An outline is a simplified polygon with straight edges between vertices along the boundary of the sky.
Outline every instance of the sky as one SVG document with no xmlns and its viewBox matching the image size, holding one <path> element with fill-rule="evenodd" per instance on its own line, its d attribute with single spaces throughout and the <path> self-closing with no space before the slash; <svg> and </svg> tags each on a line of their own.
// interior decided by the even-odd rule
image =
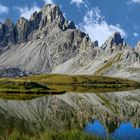
<svg viewBox="0 0 140 140">
<path fill-rule="evenodd" d="M 98 40 L 100 45 L 104 43 L 107 38 L 112 35 L 112 33 L 117 31 L 121 33 L 127 43 L 134 47 L 140 39 L 140 0 L 0 0 L 0 21 L 3 22 L 6 18 L 10 18 L 15 24 L 19 18 L 22 17 L 29 19 L 31 15 L 34 11 L 38 11 L 46 4 L 50 3 L 59 5 L 64 14 L 65 17 L 69 20 L 70 20 L 74 21 L 77 27 L 88 34 L 92 40 L 93 41 Z"/>
</svg>

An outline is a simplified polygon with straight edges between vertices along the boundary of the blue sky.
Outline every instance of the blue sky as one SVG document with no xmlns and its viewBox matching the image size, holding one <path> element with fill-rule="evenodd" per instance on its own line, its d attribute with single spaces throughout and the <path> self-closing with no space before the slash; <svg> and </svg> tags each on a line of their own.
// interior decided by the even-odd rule
<svg viewBox="0 0 140 140">
<path fill-rule="evenodd" d="M 35 11 L 39 11 L 39 10 L 44 4 L 51 3 L 59 4 L 65 16 L 68 20 L 73 20 L 79 29 L 80 27 L 84 32 L 88 33 L 92 40 L 98 40 L 101 45 L 113 32 L 117 31 L 121 32 L 122 36 L 124 36 L 125 39 L 127 43 L 133 45 L 131 46 L 135 46 L 136 44 L 140 39 L 140 0 L 0 0 L 0 21 L 5 22 L 3 21 L 7 18 L 11 18 L 16 24 L 16 22 L 19 18 L 19 17 L 23 16 L 28 19 L 33 12 Z"/>
</svg>

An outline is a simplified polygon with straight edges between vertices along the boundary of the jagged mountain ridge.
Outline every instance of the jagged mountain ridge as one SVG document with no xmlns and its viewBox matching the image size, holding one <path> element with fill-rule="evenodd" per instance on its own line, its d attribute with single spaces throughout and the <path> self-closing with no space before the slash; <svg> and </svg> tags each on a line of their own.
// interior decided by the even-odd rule
<svg viewBox="0 0 140 140">
<path fill-rule="evenodd" d="M 87 49 L 87 53 L 93 52 L 94 46 L 93 44 L 87 35 L 76 28 L 73 22 L 66 21 L 63 15 L 58 6 L 49 4 L 44 7 L 39 13 L 35 12 L 32 16 L 30 20 L 28 22 L 26 19 L 22 18 L 17 22 L 16 27 L 15 25 L 17 31 L 18 29 L 17 27 L 21 26 L 21 29 L 19 34 L 20 35 L 15 37 L 17 41 L 16 44 L 14 42 L 11 46 L 10 44 L 10 49 L 2 54 L 1 57 L 1 61 L 0 63 L 1 67 L 18 67 L 25 70 L 31 71 L 35 73 L 46 72 L 51 72 L 52 68 L 53 68 L 58 65 L 63 63 L 71 58 L 75 57 L 79 54 L 81 54 L 84 49 Z M 26 30 L 22 30 L 27 26 L 27 22 L 30 23 L 34 23 L 32 28 L 27 32 Z M 33 30 L 31 30 L 35 28 L 34 27 L 38 27 Z M 1 46 L 2 49 L 5 46 Z M 91 57 L 93 56 L 89 56 L 87 57 Z M 23 36 L 26 35 L 26 37 Z"/>
<path fill-rule="evenodd" d="M 34 12 L 29 20 L 28 20 L 23 17 L 20 18 L 14 26 L 14 24 L 10 19 L 6 19 L 4 23 L 0 23 L 0 43 L 1 47 L 4 47 L 9 45 L 20 44 L 24 42 L 26 42 L 33 39 L 41 37 L 38 32 L 36 36 L 35 33 L 35 31 L 41 29 L 43 30 L 44 27 L 48 27 L 46 26 L 49 25 L 49 27 L 44 34 L 42 32 L 42 36 L 47 34 L 47 31 L 51 29 L 54 24 L 57 24 L 62 31 L 63 29 L 63 31 L 69 28 L 70 29 L 74 29 L 76 28 L 73 22 L 70 22 L 64 19 L 63 14 L 59 8 L 58 6 L 52 5 L 48 4 L 50 5 L 46 5 L 40 12 Z"/>
<path fill-rule="evenodd" d="M 15 25 L 9 20 L 5 20 L 4 24 L 0 24 L 0 49 L 1 47 L 0 64 L 1 69 L 0 72 L 2 77 L 2 68 L 8 69 L 13 68 L 17 68 L 23 71 L 34 74 L 39 73 L 50 73 L 73 74 L 85 74 L 106 75 L 120 77 L 127 77 L 131 79 L 135 79 L 139 80 L 140 66 L 140 47 L 133 48 L 128 45 L 124 41 L 119 32 L 114 33 L 101 47 L 98 47 L 98 42 L 96 41 L 92 43 L 90 37 L 75 27 L 74 23 L 69 21 L 65 19 L 62 12 L 58 6 L 51 4 L 44 7 L 39 13 L 35 12 L 28 21 L 22 17 Z M 24 75 L 20 73 L 21 74 L 17 73 L 17 76 Z"/>
</svg>

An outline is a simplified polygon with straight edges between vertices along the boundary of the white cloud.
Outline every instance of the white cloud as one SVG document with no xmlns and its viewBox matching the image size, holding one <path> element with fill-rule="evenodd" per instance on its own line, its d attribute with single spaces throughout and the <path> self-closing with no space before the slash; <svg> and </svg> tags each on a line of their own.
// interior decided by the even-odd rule
<svg viewBox="0 0 140 140">
<path fill-rule="evenodd" d="M 82 4 L 84 4 L 83 0 L 71 0 L 71 4 L 76 4 L 78 7 Z"/>
<path fill-rule="evenodd" d="M 20 13 L 21 18 L 22 17 L 26 17 L 24 18 L 29 19 L 34 12 L 37 11 L 37 12 L 41 9 L 35 5 L 30 8 L 26 6 L 24 7 L 16 7 L 16 9 L 18 9 Z"/>
<path fill-rule="evenodd" d="M 4 13 L 8 13 L 9 12 L 9 8 L 1 4 L 0 5 L 0 14 Z"/>
<path fill-rule="evenodd" d="M 84 32 L 88 33 L 90 37 L 92 40 L 93 41 L 98 40 L 100 44 L 100 45 L 104 43 L 108 37 L 109 38 L 112 34 L 112 33 L 116 32 L 120 32 L 123 37 L 126 37 L 126 35 L 125 31 L 121 28 L 119 24 L 114 25 L 110 24 L 108 24 L 104 17 L 101 14 L 101 12 L 99 8 L 97 7 L 95 8 L 94 8 L 87 12 L 83 19 L 83 21 L 79 26 Z"/>
<path fill-rule="evenodd" d="M 140 35 L 138 33 L 134 32 L 133 35 L 134 37 L 138 37 Z"/>
<path fill-rule="evenodd" d="M 53 4 L 55 2 L 52 0 L 43 0 L 45 4 Z"/>
<path fill-rule="evenodd" d="M 131 0 L 128 2 L 133 3 L 140 3 L 140 0 Z"/>
</svg>

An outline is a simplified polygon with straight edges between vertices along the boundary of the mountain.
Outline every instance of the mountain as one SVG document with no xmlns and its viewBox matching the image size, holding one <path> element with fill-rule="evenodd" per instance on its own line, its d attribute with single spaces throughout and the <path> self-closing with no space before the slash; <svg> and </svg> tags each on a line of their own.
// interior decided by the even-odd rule
<svg viewBox="0 0 140 140">
<path fill-rule="evenodd" d="M 85 60 L 81 63 L 83 64 L 80 66 L 79 66 L 75 63 L 79 60 L 78 57 L 73 58 L 66 62 L 58 66 L 54 69 L 53 69 L 52 73 L 56 73 L 75 74 L 86 74 L 103 75 L 117 77 L 122 77 L 136 80 L 140 80 L 140 49 L 139 47 L 135 48 L 133 48 L 127 44 L 121 36 L 120 33 L 116 32 L 100 47 L 96 48 L 96 55 L 92 58 L 89 58 L 87 62 L 88 63 L 83 63 Z M 94 49 L 92 53 L 95 53 L 95 51 Z"/>
<path fill-rule="evenodd" d="M 30 20 L 28 22 L 26 19 L 22 18 L 18 21 L 14 28 L 15 35 L 14 38 L 15 42 L 13 42 L 10 46 L 8 38 L 6 41 L 8 42 L 4 43 L 3 43 L 4 39 L 1 39 L 1 44 L 4 44 L 6 46 L 1 46 L 1 49 L 6 50 L 4 49 L 10 47 L 10 49 L 2 54 L 0 57 L 1 61 L 0 62 L 0 66 L 3 67 L 17 67 L 23 70 L 31 71 L 34 73 L 47 72 L 51 72 L 53 68 L 82 53 L 82 51 L 86 52 L 86 53 L 90 54 L 94 48 L 93 44 L 87 35 L 76 28 L 73 22 L 70 22 L 65 19 L 63 15 L 58 6 L 54 5 L 46 5 L 39 13 L 35 12 L 32 16 Z M 4 32 L 3 38 L 6 38 L 6 34 Z M 87 49 L 87 51 L 83 50 Z M 91 57 L 93 56 L 89 56 L 87 57 Z"/>
<path fill-rule="evenodd" d="M 0 23 L 0 48 L 1 52 L 0 57 L 0 76 L 5 76 L 3 71 L 6 69 L 10 74 L 8 76 L 12 77 L 15 76 L 23 76 L 25 72 L 27 75 L 41 73 L 50 73 L 73 74 L 85 74 L 106 75 L 120 77 L 126 77 L 131 79 L 140 80 L 140 47 L 133 48 L 128 45 L 127 44 L 118 32 L 114 33 L 100 48 L 98 45 L 98 41 L 92 42 L 89 36 L 80 30 L 76 28 L 74 22 L 66 20 L 62 12 L 58 6 L 53 4 L 48 4 L 38 12 L 33 13 L 30 19 L 20 18 L 14 26 L 11 20 L 7 19 L 4 23 Z M 18 69 L 15 73 L 12 69 Z"/>
</svg>

